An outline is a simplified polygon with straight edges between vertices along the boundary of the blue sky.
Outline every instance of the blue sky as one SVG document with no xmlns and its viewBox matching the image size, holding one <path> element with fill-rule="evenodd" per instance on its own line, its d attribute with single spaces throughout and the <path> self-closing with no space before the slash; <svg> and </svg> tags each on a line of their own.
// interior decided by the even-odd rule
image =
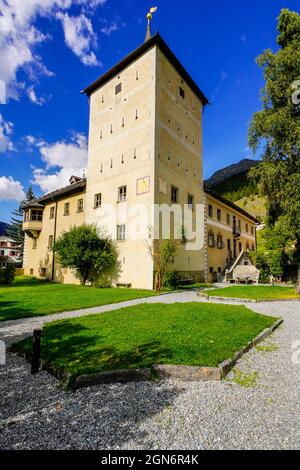
<svg viewBox="0 0 300 470">
<path fill-rule="evenodd" d="M 204 165 L 205 177 L 210 176 L 215 170 L 245 158 L 253 158 L 247 147 L 247 127 L 253 113 L 260 108 L 259 93 L 263 83 L 261 72 L 254 60 L 265 48 L 276 49 L 276 20 L 282 7 L 299 11 L 299 0 L 190 0 L 184 2 L 176 0 L 74 0 L 0 0 L 0 102 L 0 184 L 0 220 L 9 221 L 11 213 L 31 181 L 37 195 L 65 184 L 70 174 L 81 174 L 86 162 L 88 122 L 88 100 L 79 92 L 144 41 L 146 26 L 145 14 L 151 6 L 159 7 L 152 24 L 153 32 L 158 30 L 212 103 L 204 114 Z M 5 83 L 6 101 L 1 93 L 1 81 Z"/>
</svg>

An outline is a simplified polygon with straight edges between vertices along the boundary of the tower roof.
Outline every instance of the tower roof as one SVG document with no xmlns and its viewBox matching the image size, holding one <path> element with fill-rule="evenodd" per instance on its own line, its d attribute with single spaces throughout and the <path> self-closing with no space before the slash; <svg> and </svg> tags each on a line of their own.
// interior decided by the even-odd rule
<svg viewBox="0 0 300 470">
<path fill-rule="evenodd" d="M 106 83 L 112 78 L 117 75 L 124 69 L 153 47 L 158 46 L 163 53 L 186 82 L 203 103 L 204 106 L 209 103 L 207 98 L 193 79 L 163 39 L 159 33 L 157 33 L 152 37 L 118 63 L 107 72 L 89 86 L 84 89 L 81 93 L 85 93 L 89 97 L 93 92 Z"/>
</svg>

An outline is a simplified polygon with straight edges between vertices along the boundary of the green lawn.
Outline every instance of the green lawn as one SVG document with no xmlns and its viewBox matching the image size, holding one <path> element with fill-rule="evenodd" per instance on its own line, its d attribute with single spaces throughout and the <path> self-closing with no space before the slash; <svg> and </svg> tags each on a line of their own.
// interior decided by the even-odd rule
<svg viewBox="0 0 300 470">
<path fill-rule="evenodd" d="M 167 364 L 201 366 L 216 366 L 226 358 L 231 357 L 264 329 L 274 323 L 275 318 L 260 315 L 242 306 L 234 306 L 196 303 L 178 304 L 143 304 L 107 313 L 54 322 L 44 327 L 42 336 L 41 357 L 52 367 L 68 371 L 74 376 L 127 368 L 144 368 L 156 364 Z M 14 349 L 20 352 L 30 352 L 32 347 L 32 337 L 14 345 Z"/>
<path fill-rule="evenodd" d="M 244 299 L 259 300 L 275 300 L 296 299 L 300 299 L 300 295 L 295 294 L 295 290 L 293 287 L 271 286 L 248 286 L 241 285 L 237 286 L 233 286 L 211 290 L 204 292 L 210 296 L 216 296 L 238 298 Z"/>
<path fill-rule="evenodd" d="M 109 288 L 101 289 L 97 288 L 80 286 L 59 284 L 39 281 L 33 278 L 18 277 L 12 286 L 0 286 L 0 321 L 10 320 L 35 316 L 41 316 L 66 311 L 109 304 L 140 298 L 144 298 L 157 295 L 155 292 L 151 291 L 132 289 L 119 289 Z"/>
</svg>

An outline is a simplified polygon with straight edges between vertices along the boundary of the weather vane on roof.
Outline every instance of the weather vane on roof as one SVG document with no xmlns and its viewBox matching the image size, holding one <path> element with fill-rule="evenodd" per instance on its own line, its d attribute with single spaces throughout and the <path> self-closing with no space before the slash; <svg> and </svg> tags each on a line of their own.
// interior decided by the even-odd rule
<svg viewBox="0 0 300 470">
<path fill-rule="evenodd" d="M 157 10 L 157 7 L 152 7 L 148 13 L 147 14 L 147 18 L 148 22 L 147 27 L 147 31 L 145 41 L 146 41 L 152 38 L 151 32 L 151 22 L 153 18 L 153 12 L 154 14 Z"/>
</svg>

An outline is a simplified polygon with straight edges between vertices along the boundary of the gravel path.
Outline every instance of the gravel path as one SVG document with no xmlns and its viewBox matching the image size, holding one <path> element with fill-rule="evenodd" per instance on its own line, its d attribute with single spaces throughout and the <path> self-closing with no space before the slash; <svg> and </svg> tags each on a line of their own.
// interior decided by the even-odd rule
<svg viewBox="0 0 300 470">
<path fill-rule="evenodd" d="M 297 340 L 300 351 L 300 302 L 276 302 L 276 303 L 251 304 L 247 307 L 262 313 L 283 316 L 286 323 L 262 344 L 269 345 L 270 352 L 253 350 L 242 358 L 226 381 L 213 383 L 183 383 L 172 381 L 148 383 L 102 385 L 67 393 L 60 389 L 56 380 L 44 371 L 31 377 L 29 365 L 22 359 L 9 353 L 6 366 L 0 366 L 1 402 L 0 449 L 252 449 L 300 449 L 300 365 L 293 364 L 293 345 Z M 28 319 L 18 323 L 12 322 L 0 326 L 2 336 L 11 342 L 14 332 L 17 337 L 33 326 Z M 238 371 L 257 375 L 257 383 L 250 388 L 239 385 L 233 380 Z M 164 302 L 179 301 L 191 301 L 195 293 L 165 295 Z M 162 301 L 157 297 L 146 302 Z"/>
</svg>

